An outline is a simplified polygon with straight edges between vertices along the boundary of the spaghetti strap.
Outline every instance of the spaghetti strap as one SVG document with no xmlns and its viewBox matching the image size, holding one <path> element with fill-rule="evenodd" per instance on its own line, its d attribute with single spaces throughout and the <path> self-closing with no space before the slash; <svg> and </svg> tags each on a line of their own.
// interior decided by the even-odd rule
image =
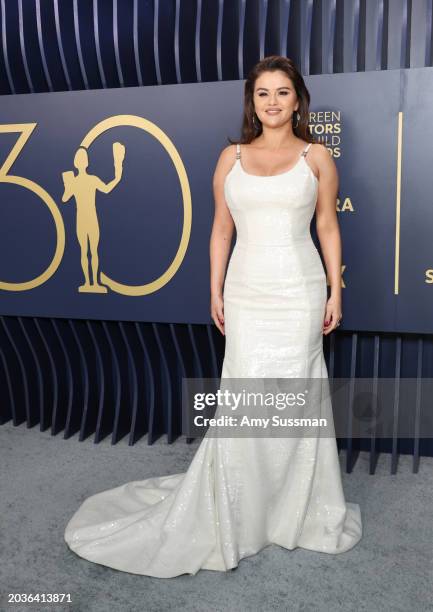
<svg viewBox="0 0 433 612">
<path fill-rule="evenodd" d="M 311 146 L 312 143 L 309 143 L 306 148 L 305 148 L 301 154 L 301 155 L 305 157 L 308 151 Z"/>
<path fill-rule="evenodd" d="M 240 159 L 240 145 L 238 142 L 236 145 L 236 159 Z"/>
</svg>

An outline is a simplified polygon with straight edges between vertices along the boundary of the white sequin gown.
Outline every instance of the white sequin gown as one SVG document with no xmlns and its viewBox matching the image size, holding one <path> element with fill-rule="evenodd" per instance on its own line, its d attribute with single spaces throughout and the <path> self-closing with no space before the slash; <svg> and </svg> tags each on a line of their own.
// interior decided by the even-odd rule
<svg viewBox="0 0 433 612">
<path fill-rule="evenodd" d="M 221 438 L 206 436 L 201 442 L 187 472 L 130 482 L 87 498 L 70 519 L 64 534 L 66 543 L 78 555 L 90 561 L 131 573 L 159 577 L 172 577 L 185 573 L 195 574 L 201 569 L 224 571 L 237 566 L 240 559 L 256 553 L 269 544 L 276 544 L 290 550 L 298 547 L 328 553 L 339 553 L 349 550 L 360 540 L 363 531 L 358 504 L 345 502 L 335 437 Z M 224 289 L 226 343 L 221 378 L 264 377 L 327 378 L 322 331 L 327 295 L 325 272 L 310 234 L 310 225 L 317 198 L 318 182 L 306 159 L 307 147 L 293 168 L 281 174 L 266 177 L 248 174 L 243 168 L 238 145 L 236 161 L 225 180 L 225 196 L 236 226 L 237 240 L 228 266 Z M 332 408 L 325 402 L 321 410 L 332 420 Z"/>
</svg>

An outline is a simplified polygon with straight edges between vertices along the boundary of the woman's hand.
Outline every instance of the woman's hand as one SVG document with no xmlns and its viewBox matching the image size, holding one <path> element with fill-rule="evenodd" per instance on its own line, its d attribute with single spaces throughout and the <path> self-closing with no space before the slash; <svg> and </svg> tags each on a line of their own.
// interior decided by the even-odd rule
<svg viewBox="0 0 433 612">
<path fill-rule="evenodd" d="M 340 325 L 340 320 L 342 319 L 341 304 L 341 300 L 336 298 L 330 297 L 327 302 L 325 315 L 323 329 L 323 334 L 326 335 L 328 334 Z"/>
<path fill-rule="evenodd" d="M 217 327 L 223 335 L 225 335 L 224 320 L 224 304 L 222 295 L 211 295 L 211 317 Z"/>
</svg>

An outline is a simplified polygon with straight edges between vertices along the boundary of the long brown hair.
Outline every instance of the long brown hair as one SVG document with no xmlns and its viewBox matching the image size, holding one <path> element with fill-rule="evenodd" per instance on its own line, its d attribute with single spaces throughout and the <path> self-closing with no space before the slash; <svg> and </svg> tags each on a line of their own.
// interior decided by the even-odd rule
<svg viewBox="0 0 433 612">
<path fill-rule="evenodd" d="M 250 71 L 245 82 L 244 89 L 244 110 L 240 140 L 227 139 L 232 144 L 238 143 L 243 144 L 249 144 L 262 133 L 262 126 L 260 121 L 254 111 L 253 96 L 255 83 L 257 79 L 263 72 L 281 70 L 290 78 L 295 88 L 299 103 L 298 111 L 300 118 L 295 127 L 292 123 L 293 134 L 305 141 L 313 143 L 317 141 L 312 137 L 308 127 L 310 95 L 302 76 L 291 59 L 283 56 L 273 55 L 266 57 L 257 63 Z"/>
</svg>

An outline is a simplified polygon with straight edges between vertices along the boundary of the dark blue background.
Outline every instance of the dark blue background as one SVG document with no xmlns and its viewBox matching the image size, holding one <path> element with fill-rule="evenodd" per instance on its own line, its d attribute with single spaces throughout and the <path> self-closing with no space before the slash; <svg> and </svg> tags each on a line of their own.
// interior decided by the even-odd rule
<svg viewBox="0 0 433 612">
<path fill-rule="evenodd" d="M 9 173 L 30 178 L 47 190 L 58 204 L 66 229 L 66 249 L 58 270 L 44 285 L 28 291 L 0 291 L 0 313 L 14 315 L 184 323 L 209 323 L 209 240 L 213 217 L 212 175 L 221 149 L 228 144 L 227 136 L 239 136 L 243 99 L 243 81 L 219 82 L 0 96 L 1 124 L 37 122 L 37 126 Z M 338 213 L 343 240 L 344 283 L 343 296 L 344 329 L 385 331 L 432 332 L 433 288 L 424 281 L 424 269 L 433 267 L 431 248 L 432 207 L 428 197 L 430 170 L 425 145 L 429 136 L 429 102 L 433 88 L 433 69 L 432 68 L 311 76 L 305 78 L 312 100 L 310 111 L 341 111 L 341 156 L 335 158 L 340 175 L 340 199 L 350 198 L 355 210 Z M 75 230 L 75 199 L 62 203 L 63 184 L 60 172 L 73 169 L 73 155 L 86 133 L 103 119 L 116 114 L 137 114 L 155 123 L 171 139 L 185 164 L 192 195 L 192 231 L 187 253 L 177 274 L 160 291 L 140 297 L 124 296 L 109 290 L 107 294 L 82 294 L 77 289 L 84 282 L 80 262 L 80 251 Z M 178 247 L 182 224 L 183 204 L 176 170 L 164 148 L 149 133 L 126 126 L 107 131 L 89 148 L 89 172 L 108 182 L 113 178 L 112 143 L 117 140 L 127 145 L 122 182 L 109 194 L 97 193 L 97 208 L 101 234 L 99 248 L 100 270 L 119 282 L 136 285 L 152 281 L 168 267 Z M 0 280 L 21 282 L 41 273 L 53 256 L 55 240 L 54 224 L 46 206 L 33 194 L 17 186 L 2 183 L 1 192 Z M 400 293 L 394 294 L 397 133 L 398 110 L 404 110 L 401 218 Z M 19 134 L 0 134 L 0 152 L 2 163 Z"/>
</svg>

